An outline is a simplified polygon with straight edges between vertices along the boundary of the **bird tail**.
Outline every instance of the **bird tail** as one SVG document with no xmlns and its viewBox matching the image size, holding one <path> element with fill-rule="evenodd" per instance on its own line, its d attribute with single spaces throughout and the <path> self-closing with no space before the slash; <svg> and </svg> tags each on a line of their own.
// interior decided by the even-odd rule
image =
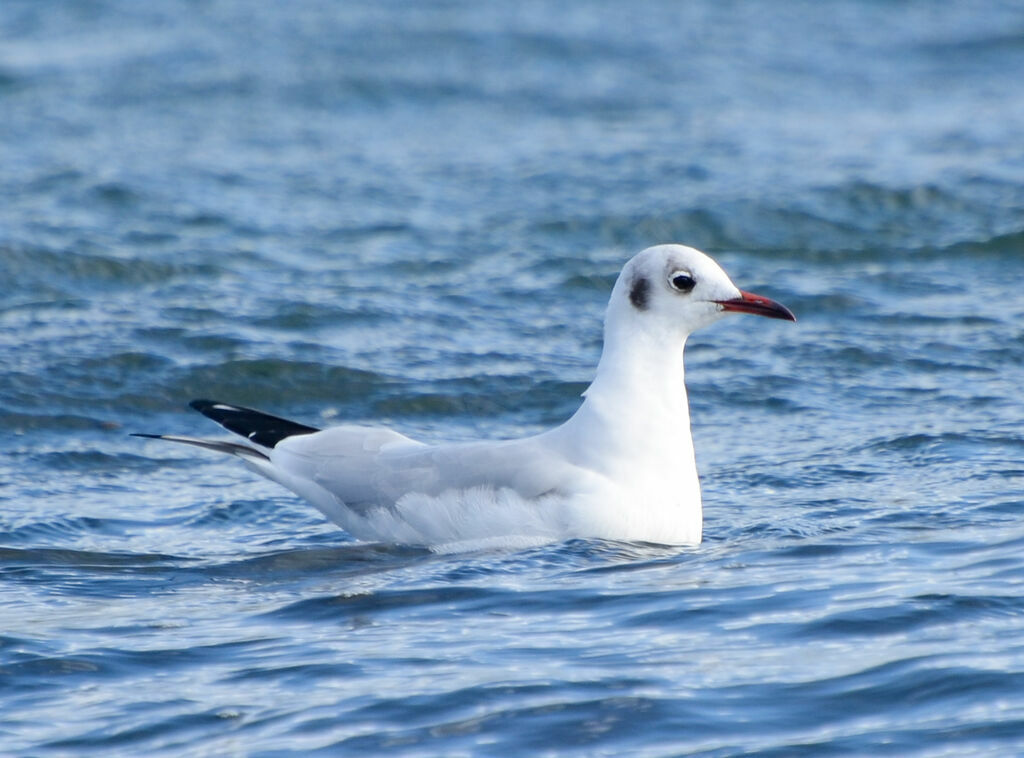
<svg viewBox="0 0 1024 758">
<path fill-rule="evenodd" d="M 273 448 L 283 439 L 296 435 L 316 433 L 318 429 L 252 409 L 209 400 L 198 399 L 190 402 L 190 406 L 227 429 L 246 438 L 249 442 L 264 448 Z M 249 445 L 174 435 L 163 435 L 138 433 L 131 436 L 164 440 L 196 446 L 237 456 L 246 460 L 270 460 L 266 454 Z"/>
<path fill-rule="evenodd" d="M 189 405 L 229 430 L 245 437 L 250 442 L 263 448 L 268 452 L 244 443 L 203 439 L 185 436 L 136 433 L 131 436 L 163 440 L 190 445 L 235 456 L 249 469 L 281 485 L 309 501 L 328 518 L 352 533 L 359 528 L 359 522 L 340 499 L 311 479 L 291 473 L 275 464 L 268 453 L 281 440 L 299 434 L 310 434 L 321 430 L 247 408 L 204 400 L 195 400 Z"/>
<path fill-rule="evenodd" d="M 158 439 L 200 447 L 237 456 L 244 459 L 253 460 L 264 460 L 269 461 L 269 457 L 262 452 L 250 446 L 238 443 L 202 439 L 184 436 L 172 435 L 164 435 L 140 433 L 134 433 L 130 436 L 153 439 Z"/>
</svg>

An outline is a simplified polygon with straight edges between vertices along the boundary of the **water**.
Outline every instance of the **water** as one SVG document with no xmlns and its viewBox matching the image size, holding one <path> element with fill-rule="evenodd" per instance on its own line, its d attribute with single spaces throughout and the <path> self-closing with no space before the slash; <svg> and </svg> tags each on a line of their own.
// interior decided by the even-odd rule
<svg viewBox="0 0 1024 758">
<path fill-rule="evenodd" d="M 552 3 L 166 2 L 6 0 L 0 8 L 0 517 L 0 752 L 12 755 L 876 755 L 1011 755 L 1024 752 L 1024 443 L 1020 389 L 1024 384 L 1024 11 L 1014 2 Z M 796 325 L 737 316 L 696 336 L 688 347 L 688 377 L 706 509 L 706 543 L 693 549 L 589 541 L 455 555 L 353 542 L 288 493 L 213 454 L 130 438 L 128 432 L 215 433 L 185 402 L 206 395 L 323 425 L 347 420 L 384 422 L 425 440 L 520 436 L 559 423 L 575 409 L 599 354 L 601 311 L 618 267 L 644 245 L 675 240 L 711 251 L 741 286 L 780 299 L 799 315 Z"/>
</svg>

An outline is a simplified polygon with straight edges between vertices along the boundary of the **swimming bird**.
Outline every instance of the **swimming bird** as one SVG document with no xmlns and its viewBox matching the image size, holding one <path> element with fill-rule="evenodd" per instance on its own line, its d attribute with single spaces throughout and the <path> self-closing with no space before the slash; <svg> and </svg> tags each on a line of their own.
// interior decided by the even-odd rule
<svg viewBox="0 0 1024 758">
<path fill-rule="evenodd" d="M 694 248 L 668 243 L 645 249 L 626 263 L 613 288 L 604 321 L 604 346 L 594 378 L 578 411 L 558 427 L 527 438 L 427 445 L 384 427 L 341 425 L 321 430 L 244 407 L 210 400 L 193 400 L 192 408 L 246 439 L 241 443 L 168 435 L 137 435 L 185 443 L 233 455 L 254 471 L 300 495 L 356 539 L 437 547 L 451 544 L 599 538 L 667 544 L 698 544 L 702 537 L 702 500 L 691 434 L 683 355 L 687 336 L 734 311 L 794 321 L 792 312 L 773 300 L 738 289 L 714 260 Z"/>
</svg>

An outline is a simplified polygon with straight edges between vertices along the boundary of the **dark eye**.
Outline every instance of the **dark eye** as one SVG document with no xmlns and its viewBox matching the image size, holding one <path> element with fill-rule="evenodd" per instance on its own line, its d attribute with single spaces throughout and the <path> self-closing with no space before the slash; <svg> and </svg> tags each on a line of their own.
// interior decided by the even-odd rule
<svg viewBox="0 0 1024 758">
<path fill-rule="evenodd" d="M 689 292 L 695 287 L 696 282 L 692 275 L 685 271 L 676 271 L 669 277 L 671 286 L 678 291 L 685 293 Z"/>
</svg>

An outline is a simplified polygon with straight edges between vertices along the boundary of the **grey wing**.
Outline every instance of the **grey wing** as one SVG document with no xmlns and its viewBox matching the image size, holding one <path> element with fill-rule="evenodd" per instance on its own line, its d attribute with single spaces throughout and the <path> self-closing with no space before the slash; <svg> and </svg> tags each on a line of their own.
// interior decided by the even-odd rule
<svg viewBox="0 0 1024 758">
<path fill-rule="evenodd" d="M 413 492 L 434 496 L 448 490 L 484 486 L 512 489 L 524 497 L 534 497 L 557 489 L 568 477 L 567 465 L 550 455 L 539 437 L 511 441 L 460 443 L 429 446 L 387 429 L 370 427 L 340 426 L 313 434 L 292 437 L 280 443 L 271 454 L 273 463 L 292 474 L 314 481 L 354 510 L 391 505 L 404 495 Z"/>
<path fill-rule="evenodd" d="M 291 476 L 317 483 L 347 505 L 376 502 L 380 499 L 382 481 L 379 461 L 389 451 L 414 451 L 426 449 L 426 445 L 386 428 L 342 425 L 312 434 L 290 437 L 279 443 L 269 454 L 273 465 Z"/>
</svg>

